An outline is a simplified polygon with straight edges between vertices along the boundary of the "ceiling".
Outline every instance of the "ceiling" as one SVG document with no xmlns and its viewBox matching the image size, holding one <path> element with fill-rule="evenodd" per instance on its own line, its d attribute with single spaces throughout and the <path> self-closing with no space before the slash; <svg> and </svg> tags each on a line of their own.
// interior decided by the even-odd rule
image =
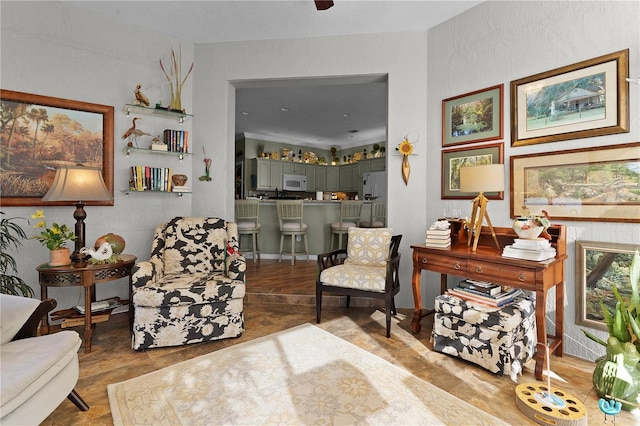
<svg viewBox="0 0 640 426">
<path fill-rule="evenodd" d="M 210 43 L 230 41 L 263 40 L 414 31 L 424 31 L 445 21 L 480 3 L 476 1 L 391 0 L 387 1 L 371 0 L 364 1 L 334 0 L 334 6 L 324 11 L 317 11 L 313 0 L 223 1 L 104 1 L 65 1 L 65 3 L 104 15 L 116 21 L 141 27 L 194 43 Z M 307 146 L 327 147 L 333 145 L 342 149 L 386 140 L 387 106 L 387 86 L 385 76 L 374 76 L 361 79 L 333 79 L 257 82 L 249 87 L 237 87 L 236 137 L 244 134 L 259 139 L 280 141 Z"/>
</svg>

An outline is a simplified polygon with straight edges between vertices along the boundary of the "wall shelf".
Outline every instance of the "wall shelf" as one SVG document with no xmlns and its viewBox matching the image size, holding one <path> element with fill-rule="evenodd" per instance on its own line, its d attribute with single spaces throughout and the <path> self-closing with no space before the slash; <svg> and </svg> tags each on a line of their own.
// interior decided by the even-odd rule
<svg viewBox="0 0 640 426">
<path fill-rule="evenodd" d="M 121 190 L 121 193 L 126 194 L 124 195 L 128 197 L 132 193 L 136 194 L 145 193 L 151 193 L 155 194 L 159 193 L 168 194 L 172 194 L 176 195 L 180 198 L 185 194 L 192 194 L 192 192 L 190 191 L 169 191 L 149 190 L 141 191 L 130 189 L 128 190 Z"/>
<path fill-rule="evenodd" d="M 193 115 L 184 113 L 183 112 L 164 109 L 156 108 L 145 107 L 141 105 L 129 104 L 125 104 L 123 110 L 128 118 L 131 113 L 145 115 L 151 115 L 166 118 L 172 118 L 177 120 L 181 124 L 187 119 L 193 118 Z"/>
<path fill-rule="evenodd" d="M 129 147 L 128 146 L 123 149 L 128 158 L 131 154 L 146 154 L 163 155 L 167 155 L 171 156 L 178 157 L 181 162 L 186 155 L 193 155 L 192 153 L 184 152 L 168 151 L 154 150 L 146 148 Z"/>
</svg>

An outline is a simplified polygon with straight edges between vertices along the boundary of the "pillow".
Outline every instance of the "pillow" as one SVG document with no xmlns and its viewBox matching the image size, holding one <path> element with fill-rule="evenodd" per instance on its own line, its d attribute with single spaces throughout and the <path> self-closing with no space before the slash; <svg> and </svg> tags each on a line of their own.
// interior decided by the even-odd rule
<svg viewBox="0 0 640 426">
<path fill-rule="evenodd" d="M 348 231 L 347 256 L 344 263 L 349 264 L 363 266 L 385 266 L 389 258 L 390 244 L 392 236 L 392 228 L 362 228 L 350 227 Z"/>
</svg>

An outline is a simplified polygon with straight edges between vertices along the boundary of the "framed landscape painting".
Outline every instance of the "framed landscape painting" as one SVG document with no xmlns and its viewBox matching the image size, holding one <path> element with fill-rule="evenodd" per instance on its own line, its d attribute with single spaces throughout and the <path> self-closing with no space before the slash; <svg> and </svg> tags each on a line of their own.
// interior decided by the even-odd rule
<svg viewBox="0 0 640 426">
<path fill-rule="evenodd" d="M 629 222 L 640 223 L 640 142 L 626 144 L 516 156 L 510 156 L 511 218 L 525 214 L 525 209 L 538 216 L 544 209 L 552 219 L 607 222 Z"/>
<path fill-rule="evenodd" d="M 474 199 L 478 194 L 476 193 L 468 193 L 460 191 L 460 168 L 464 166 L 491 164 L 503 164 L 503 143 L 491 144 L 468 148 L 466 147 L 442 151 L 442 172 L 441 195 L 441 199 Z M 504 192 L 488 192 L 484 195 L 489 199 L 500 200 L 504 198 Z"/>
<path fill-rule="evenodd" d="M 629 75 L 629 51 L 628 49 L 513 81 L 510 86 L 511 100 L 511 146 L 519 146 L 629 132 L 629 104 L 628 83 L 626 79 Z"/>
<path fill-rule="evenodd" d="M 503 84 L 458 96 L 442 100 L 442 147 L 494 140 L 503 139 Z"/>
<path fill-rule="evenodd" d="M 617 300 L 613 293 L 613 283 L 617 286 L 618 291 L 625 303 L 629 303 L 631 292 L 629 276 L 631 261 L 636 250 L 640 249 L 639 245 L 603 242 L 585 241 L 576 240 L 576 299 L 577 303 L 576 316 L 576 325 L 607 331 L 600 303 L 601 300 L 609 311 L 613 314 Z"/>
<path fill-rule="evenodd" d="M 106 187 L 113 197 L 113 188 L 114 111 L 112 106 L 103 105 L 5 90 L 0 90 L 0 114 L 2 121 L 0 132 L 0 193 L 2 206 L 15 206 L 65 205 L 69 203 L 57 202 L 45 203 L 41 201 L 52 183 L 57 167 L 79 164 L 101 168 Z M 112 201 L 89 201 L 86 205 L 114 205 Z"/>
</svg>

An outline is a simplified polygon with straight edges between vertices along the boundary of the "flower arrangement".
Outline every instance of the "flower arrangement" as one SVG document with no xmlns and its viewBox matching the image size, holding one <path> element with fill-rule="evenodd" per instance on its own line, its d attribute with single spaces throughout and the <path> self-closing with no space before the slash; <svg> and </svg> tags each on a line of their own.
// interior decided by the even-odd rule
<svg viewBox="0 0 640 426">
<path fill-rule="evenodd" d="M 51 228 L 47 228 L 44 214 L 44 210 L 36 210 L 36 214 L 30 215 L 34 219 L 40 219 L 38 223 L 32 227 L 39 229 L 43 229 L 40 234 L 33 237 L 34 239 L 39 240 L 42 244 L 50 250 L 57 250 L 66 246 L 67 241 L 75 241 L 77 237 L 73 231 L 69 230 L 65 224 L 60 225 L 54 222 Z"/>
<path fill-rule="evenodd" d="M 210 167 L 212 163 L 212 159 L 207 157 L 206 152 L 204 147 L 202 147 L 204 156 L 205 171 L 205 175 L 199 177 L 200 182 L 201 181 L 211 181 L 210 172 Z"/>
</svg>

